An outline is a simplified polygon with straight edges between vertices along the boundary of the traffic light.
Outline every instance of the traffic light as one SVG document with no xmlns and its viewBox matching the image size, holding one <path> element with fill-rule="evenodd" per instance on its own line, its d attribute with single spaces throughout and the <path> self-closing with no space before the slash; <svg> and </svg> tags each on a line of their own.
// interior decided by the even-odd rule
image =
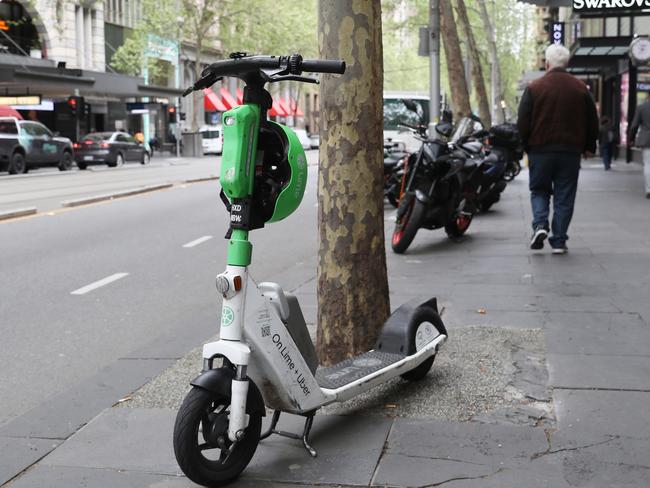
<svg viewBox="0 0 650 488">
<path fill-rule="evenodd" d="M 73 116 L 79 118 L 84 115 L 86 110 L 85 105 L 84 98 L 77 96 L 70 96 L 67 101 L 67 103 Z"/>
<path fill-rule="evenodd" d="M 172 105 L 169 105 L 167 112 L 168 110 L 169 123 L 175 123 L 177 119 L 177 114 L 176 107 Z"/>
</svg>

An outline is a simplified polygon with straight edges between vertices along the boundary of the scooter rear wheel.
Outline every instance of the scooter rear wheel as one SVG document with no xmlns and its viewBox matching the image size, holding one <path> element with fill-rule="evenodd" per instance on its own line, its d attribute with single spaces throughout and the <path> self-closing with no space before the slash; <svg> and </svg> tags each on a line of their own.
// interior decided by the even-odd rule
<svg viewBox="0 0 650 488">
<path fill-rule="evenodd" d="M 199 387 L 193 387 L 184 400 L 176 419 L 173 438 L 174 450 L 177 461 L 182 470 L 189 479 L 198 484 L 211 487 L 224 485 L 236 478 L 247 466 L 256 450 L 260 436 L 262 420 L 261 413 L 249 413 L 249 422 L 243 438 L 230 450 L 232 444 L 228 437 L 228 418 L 230 402 L 229 397 L 211 392 Z"/>
<path fill-rule="evenodd" d="M 431 307 L 418 307 L 411 318 L 410 329 L 412 332 L 409 339 L 411 350 L 417 352 L 438 335 L 440 330 L 445 329 L 439 316 Z M 401 375 L 402 378 L 409 381 L 418 381 L 426 377 L 434 362 L 436 354 L 434 354 L 419 365 L 411 370 Z"/>
</svg>

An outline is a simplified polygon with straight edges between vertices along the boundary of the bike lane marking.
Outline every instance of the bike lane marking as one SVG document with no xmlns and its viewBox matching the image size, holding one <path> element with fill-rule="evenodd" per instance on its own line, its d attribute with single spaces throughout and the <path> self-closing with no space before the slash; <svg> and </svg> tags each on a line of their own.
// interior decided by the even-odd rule
<svg viewBox="0 0 650 488">
<path fill-rule="evenodd" d="M 122 273 L 116 273 L 107 277 L 92 283 L 88 285 L 71 292 L 71 294 L 76 295 L 82 295 L 101 287 L 102 287 L 125 277 L 130 273 L 120 272 Z"/>
<path fill-rule="evenodd" d="M 203 243 L 213 238 L 214 237 L 210 235 L 206 235 L 206 236 L 201 237 L 185 244 L 181 247 L 186 248 L 191 248 Z"/>
</svg>

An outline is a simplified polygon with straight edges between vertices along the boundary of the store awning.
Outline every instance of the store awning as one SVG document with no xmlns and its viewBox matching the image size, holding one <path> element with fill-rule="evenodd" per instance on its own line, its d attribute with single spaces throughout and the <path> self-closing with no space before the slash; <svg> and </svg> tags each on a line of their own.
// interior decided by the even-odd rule
<svg viewBox="0 0 650 488">
<path fill-rule="evenodd" d="M 273 99 L 272 108 L 268 111 L 268 115 L 271 116 L 285 116 L 289 115 L 289 114 L 285 112 L 275 99 Z"/>
<path fill-rule="evenodd" d="M 293 114 L 293 112 L 290 106 L 283 97 L 277 97 L 276 101 L 279 106 L 284 113 L 289 116 Z"/>
<path fill-rule="evenodd" d="M 293 115 L 300 117 L 304 117 L 304 112 L 299 108 L 296 100 L 294 99 L 290 99 L 290 107 Z"/>
<path fill-rule="evenodd" d="M 228 110 L 218 95 L 210 88 L 205 88 L 203 92 L 205 96 L 204 101 L 204 109 L 207 111 L 217 111 L 224 112 Z"/>
<path fill-rule="evenodd" d="M 232 95 L 225 87 L 221 87 L 220 89 L 220 93 L 222 97 L 222 101 L 227 108 L 228 109 L 234 108 L 235 107 L 239 105 L 235 99 Z"/>
<path fill-rule="evenodd" d="M 237 88 L 236 93 L 237 101 L 239 105 L 243 104 L 243 93 L 241 89 L 239 88 Z"/>
<path fill-rule="evenodd" d="M 100 96 L 124 98 L 129 97 L 179 97 L 183 91 L 179 89 L 145 84 L 142 78 L 135 77 L 112 73 L 53 67 L 7 64 L 0 63 L 0 89 L 10 94 L 13 89 L 23 91 L 28 85 L 31 93 L 37 93 L 41 95 L 51 95 L 72 94 L 76 92 L 81 96 Z M 13 63 L 15 56 L 11 58 L 3 58 Z"/>
</svg>

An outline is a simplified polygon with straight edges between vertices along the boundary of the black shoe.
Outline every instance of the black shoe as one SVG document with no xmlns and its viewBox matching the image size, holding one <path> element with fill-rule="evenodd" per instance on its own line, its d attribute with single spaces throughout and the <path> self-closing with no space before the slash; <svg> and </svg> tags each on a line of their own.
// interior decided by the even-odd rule
<svg viewBox="0 0 650 488">
<path fill-rule="evenodd" d="M 561 247 L 553 247 L 552 252 L 552 254 L 564 254 L 568 253 L 568 247 L 565 245 Z"/>
<path fill-rule="evenodd" d="M 530 245 L 530 249 L 537 250 L 541 250 L 544 246 L 544 241 L 548 236 L 548 232 L 545 228 L 538 227 L 535 231 L 531 240 Z"/>
</svg>

